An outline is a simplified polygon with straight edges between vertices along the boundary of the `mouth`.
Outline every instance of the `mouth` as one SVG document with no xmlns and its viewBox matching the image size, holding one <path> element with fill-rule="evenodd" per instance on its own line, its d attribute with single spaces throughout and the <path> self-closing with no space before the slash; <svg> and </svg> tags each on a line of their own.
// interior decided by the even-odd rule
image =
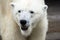
<svg viewBox="0 0 60 40">
<path fill-rule="evenodd" d="M 26 26 L 21 26 L 21 29 L 24 31 L 28 30 L 28 26 L 24 25 Z"/>
</svg>

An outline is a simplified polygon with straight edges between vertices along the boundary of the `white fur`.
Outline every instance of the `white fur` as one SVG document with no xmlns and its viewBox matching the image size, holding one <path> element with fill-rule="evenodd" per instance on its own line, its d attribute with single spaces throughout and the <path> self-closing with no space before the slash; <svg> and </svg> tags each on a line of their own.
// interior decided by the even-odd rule
<svg viewBox="0 0 60 40">
<path fill-rule="evenodd" d="M 5 26 L 1 27 L 1 33 L 3 40 L 41 40 L 45 40 L 46 34 L 48 27 L 47 13 L 47 5 L 45 5 L 44 0 L 13 0 L 12 4 L 11 2 L 12 10 L 12 15 L 10 15 L 6 14 L 4 18 L 4 22 L 3 25 Z M 22 19 L 27 21 L 26 27 L 27 25 L 28 27 L 29 25 L 28 30 L 24 31 L 21 29 L 20 19 L 21 21 Z M 31 11 L 35 12 L 32 14 L 29 12 Z M 21 13 L 18 12 L 18 10 L 21 10 Z M 4 30 L 5 30 L 5 31 L 4 32 Z M 27 36 L 27 39 L 26 38 Z"/>
<path fill-rule="evenodd" d="M 32 28 L 28 27 L 30 28 L 26 31 L 21 30 L 22 35 L 25 37 L 29 36 L 31 34 L 32 30 Z"/>
</svg>

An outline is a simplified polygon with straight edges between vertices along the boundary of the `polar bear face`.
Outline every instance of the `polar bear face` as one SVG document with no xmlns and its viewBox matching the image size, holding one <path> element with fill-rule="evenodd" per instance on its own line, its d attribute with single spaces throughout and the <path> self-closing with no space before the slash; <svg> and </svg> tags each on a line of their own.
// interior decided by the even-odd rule
<svg viewBox="0 0 60 40">
<path fill-rule="evenodd" d="M 46 5 L 42 6 L 41 4 L 39 7 L 39 3 L 35 3 L 35 2 L 31 4 L 32 3 L 24 2 L 18 2 L 14 3 L 11 3 L 13 13 L 12 14 L 14 18 L 15 22 L 16 21 L 20 28 L 22 35 L 27 36 L 29 36 L 31 33 L 33 29 L 34 28 L 35 28 L 38 23 L 43 15 L 45 10 L 46 10 L 47 6 Z M 45 9 L 44 10 L 44 8 L 45 8 Z"/>
</svg>

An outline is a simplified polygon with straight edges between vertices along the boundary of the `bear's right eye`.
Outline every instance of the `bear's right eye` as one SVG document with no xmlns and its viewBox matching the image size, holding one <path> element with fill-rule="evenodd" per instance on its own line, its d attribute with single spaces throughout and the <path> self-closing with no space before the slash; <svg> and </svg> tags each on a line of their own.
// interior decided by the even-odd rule
<svg viewBox="0 0 60 40">
<path fill-rule="evenodd" d="M 21 10 L 18 10 L 18 13 L 21 13 Z"/>
</svg>

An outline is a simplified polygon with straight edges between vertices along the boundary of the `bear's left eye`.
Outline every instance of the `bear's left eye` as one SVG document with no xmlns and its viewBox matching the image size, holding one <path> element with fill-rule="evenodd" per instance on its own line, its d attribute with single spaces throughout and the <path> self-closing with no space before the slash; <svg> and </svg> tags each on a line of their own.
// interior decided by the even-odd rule
<svg viewBox="0 0 60 40">
<path fill-rule="evenodd" d="M 33 12 L 35 11 L 30 11 L 31 14 L 35 13 Z"/>
<path fill-rule="evenodd" d="M 18 10 L 18 13 L 21 13 L 21 10 Z"/>
</svg>

